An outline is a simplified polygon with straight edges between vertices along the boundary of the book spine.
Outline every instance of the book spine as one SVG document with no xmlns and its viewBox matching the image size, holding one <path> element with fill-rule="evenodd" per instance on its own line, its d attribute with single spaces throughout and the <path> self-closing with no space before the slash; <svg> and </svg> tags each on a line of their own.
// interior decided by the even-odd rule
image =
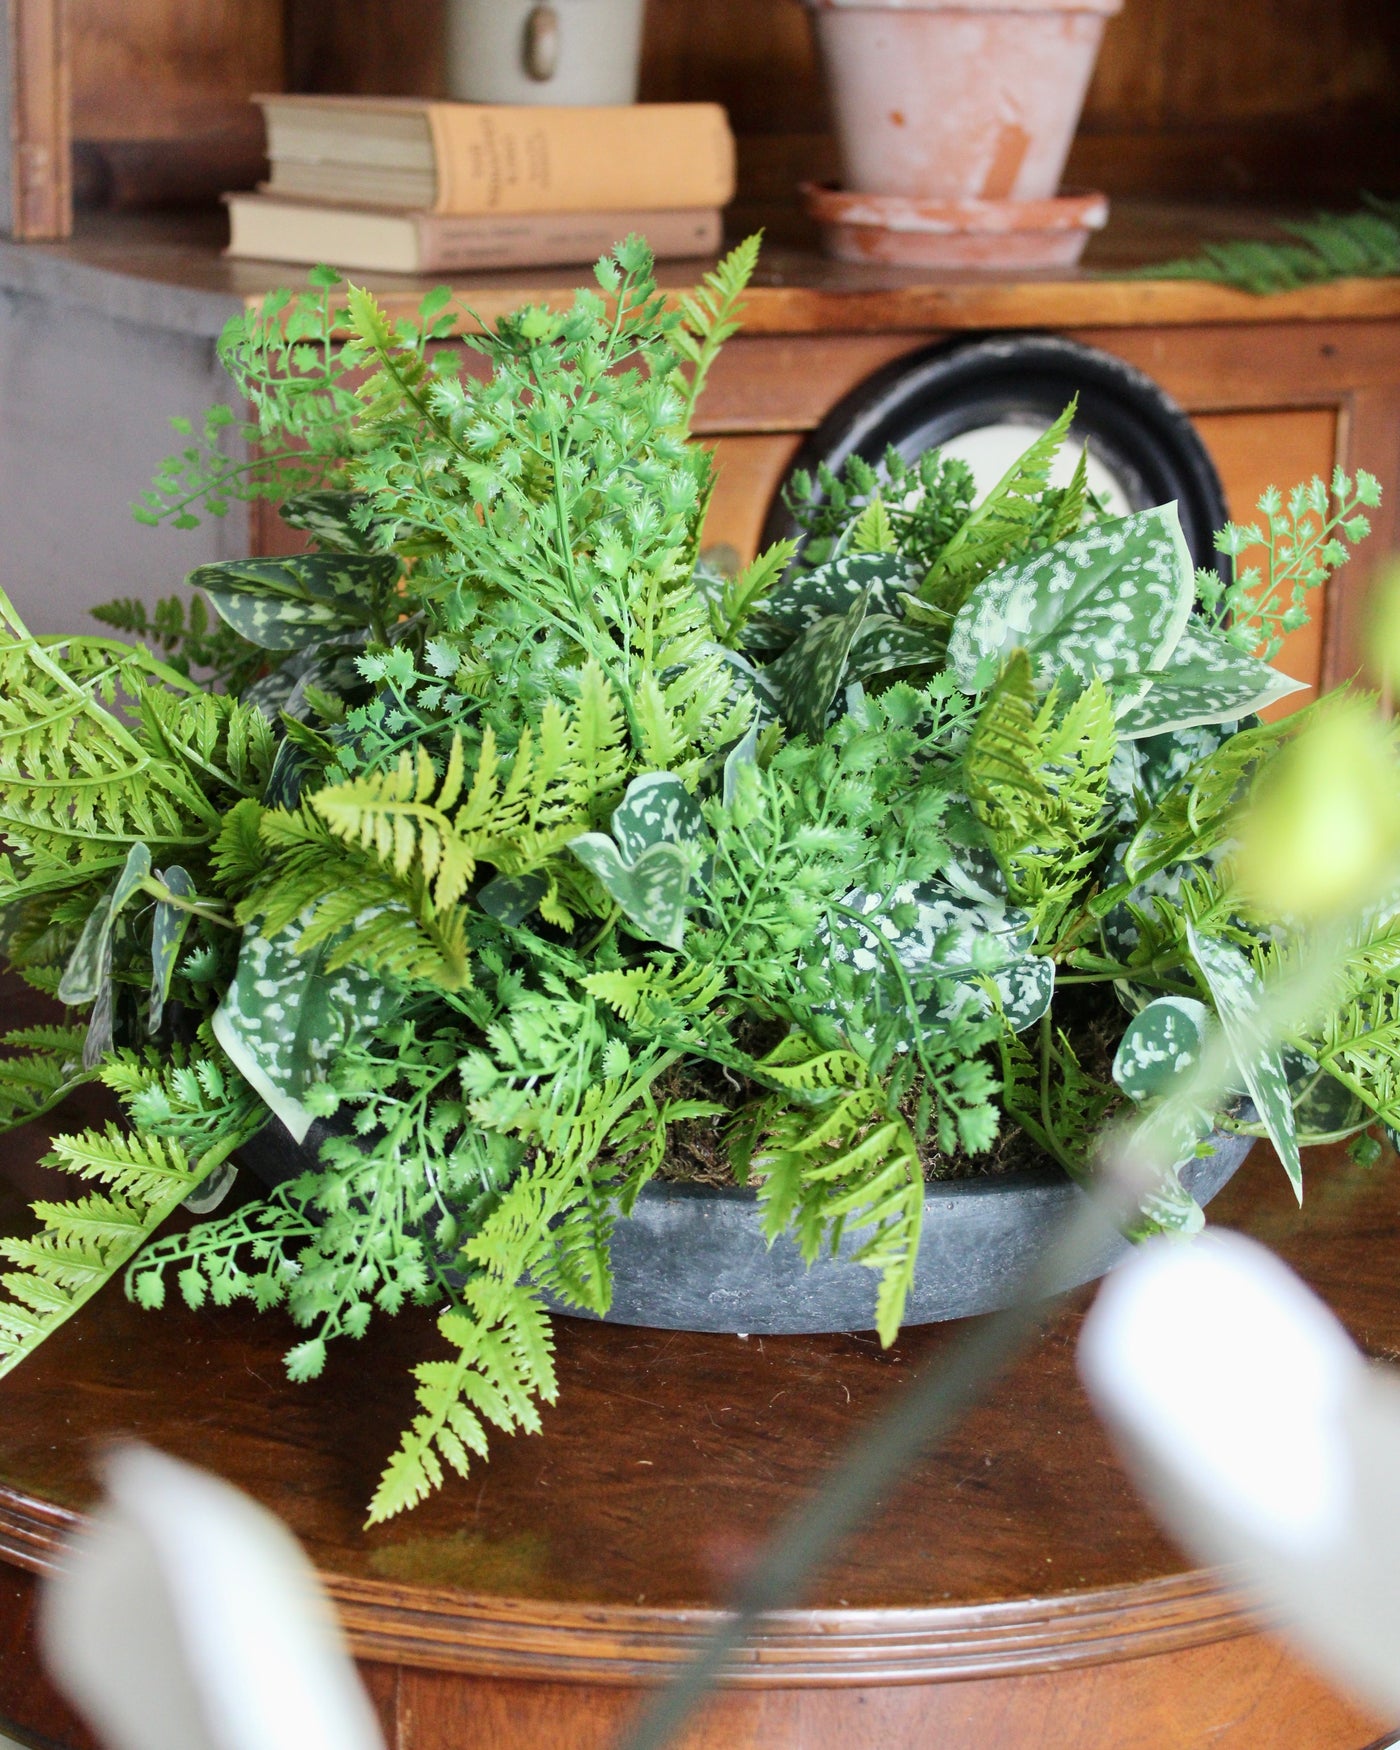
<svg viewBox="0 0 1400 1750">
<path fill-rule="evenodd" d="M 735 145 L 723 108 L 712 104 L 639 105 L 608 108 L 541 108 L 434 103 L 426 107 L 437 166 L 437 196 L 433 210 L 439 214 L 580 212 L 601 209 L 651 210 L 724 206 L 734 195 Z"/>
<path fill-rule="evenodd" d="M 718 208 L 705 210 L 527 215 L 493 221 L 436 214 L 423 214 L 417 218 L 418 272 L 430 273 L 592 263 L 632 232 L 642 234 L 658 259 L 679 259 L 714 255 L 722 243 L 722 220 Z"/>
</svg>

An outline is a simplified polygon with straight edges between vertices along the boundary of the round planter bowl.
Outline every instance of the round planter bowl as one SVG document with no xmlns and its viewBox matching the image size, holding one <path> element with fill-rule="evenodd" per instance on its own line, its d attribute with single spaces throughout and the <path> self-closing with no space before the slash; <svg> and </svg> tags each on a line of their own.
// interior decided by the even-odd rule
<svg viewBox="0 0 1400 1750">
<path fill-rule="evenodd" d="M 838 1254 L 806 1267 L 794 1242 L 784 1235 L 768 1247 L 754 1190 L 651 1182 L 643 1188 L 631 1217 L 617 1222 L 611 1242 L 614 1299 L 604 1322 L 663 1329 L 768 1335 L 874 1329 L 877 1273 L 852 1258 L 863 1238 L 859 1230 L 847 1231 Z M 997 1310 L 1015 1300 L 1027 1273 L 1046 1252 L 1083 1194 L 1057 1167 L 1045 1170 L 928 1185 L 925 1194 L 921 1242 L 904 1324 L 925 1324 Z M 318 1121 L 300 1146 L 275 1118 L 239 1151 L 238 1162 L 269 1188 L 297 1176 L 315 1162 L 326 1128 Z M 1252 1139 L 1215 1133 L 1213 1151 L 1182 1168 L 1181 1181 L 1203 1206 L 1227 1183 L 1252 1147 Z M 1126 1254 L 1129 1242 L 1112 1239 L 1081 1275 L 1054 1284 L 1056 1293 L 1101 1276 Z M 594 1317 L 545 1296 L 554 1311 L 577 1317 Z"/>
<path fill-rule="evenodd" d="M 1123 0 L 806 0 L 834 112 L 845 189 L 926 200 L 1044 200 L 1056 195 L 1107 21 Z"/>
<path fill-rule="evenodd" d="M 852 1258 L 865 1236 L 858 1230 L 846 1232 L 838 1254 L 806 1267 L 795 1243 L 785 1235 L 767 1246 L 754 1190 L 653 1182 L 644 1187 L 631 1217 L 615 1225 L 611 1248 L 614 1297 L 605 1322 L 662 1329 L 771 1335 L 874 1329 L 877 1273 Z M 1060 1169 L 1048 1167 L 1043 1171 L 931 1184 L 925 1190 L 922 1237 L 903 1324 L 922 1325 L 998 1310 L 1015 1300 L 1030 1269 L 1040 1262 L 1083 1195 Z M 1253 1139 L 1215 1133 L 1213 1152 L 1183 1167 L 1180 1180 L 1203 1206 L 1228 1182 L 1252 1147 Z M 1128 1253 L 1129 1241 L 1113 1238 L 1083 1273 L 1054 1284 L 1055 1293 L 1102 1276 Z M 553 1310 L 580 1318 L 593 1316 L 551 1300 Z"/>
</svg>

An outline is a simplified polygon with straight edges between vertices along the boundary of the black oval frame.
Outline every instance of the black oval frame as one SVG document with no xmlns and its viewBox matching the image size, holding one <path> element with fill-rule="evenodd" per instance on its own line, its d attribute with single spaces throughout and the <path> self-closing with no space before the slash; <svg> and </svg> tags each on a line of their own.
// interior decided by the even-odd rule
<svg viewBox="0 0 1400 1750">
<path fill-rule="evenodd" d="M 1020 414 L 1050 423 L 1077 392 L 1080 399 L 1070 440 L 1085 443 L 1122 483 L 1135 510 L 1175 500 L 1186 540 L 1196 566 L 1223 569 L 1225 562 L 1214 551 L 1213 536 L 1229 520 L 1225 497 L 1215 464 L 1187 414 L 1147 375 L 1121 358 L 1055 335 L 1005 334 L 946 342 L 891 362 L 838 402 L 804 442 L 788 470 L 805 469 L 813 478 L 822 462 L 837 472 L 853 454 L 876 464 L 890 445 L 908 460 L 967 431 Z M 799 532 L 779 489 L 770 504 L 762 536 L 763 545 Z"/>
</svg>

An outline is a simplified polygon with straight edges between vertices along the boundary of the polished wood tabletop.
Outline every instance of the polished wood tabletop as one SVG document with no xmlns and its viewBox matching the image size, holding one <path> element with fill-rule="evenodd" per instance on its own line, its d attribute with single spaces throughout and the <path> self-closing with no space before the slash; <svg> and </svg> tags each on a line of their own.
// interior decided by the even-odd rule
<svg viewBox="0 0 1400 1750">
<path fill-rule="evenodd" d="M 885 1352 L 871 1334 L 740 1339 L 556 1321 L 560 1394 L 538 1437 L 496 1438 L 490 1459 L 407 1515 L 367 1531 L 362 1516 L 379 1470 L 412 1410 L 409 1366 L 439 1351 L 431 1312 L 377 1320 L 362 1342 L 338 1344 L 320 1381 L 289 1385 L 279 1359 L 294 1337 L 283 1316 L 237 1307 L 143 1313 L 113 1284 L 0 1385 L 0 1558 L 15 1570 L 0 1590 L 0 1718 L 44 1733 L 22 1647 L 28 1628 L 21 1573 L 42 1573 L 94 1495 L 93 1458 L 108 1441 L 131 1436 L 218 1471 L 283 1517 L 317 1562 L 402 1747 L 545 1742 L 508 1732 L 500 1720 L 528 1721 L 531 1705 L 584 1709 L 557 1744 L 604 1745 L 641 1684 L 665 1677 L 689 1655 L 782 1514 L 817 1487 L 832 1458 L 905 1382 L 938 1362 L 957 1326 L 908 1330 Z M 1272 1744 L 1360 1750 L 1383 1726 L 1334 1696 L 1267 1637 L 1223 1576 L 1197 1571 L 1155 1529 L 1118 1464 L 1075 1379 L 1074 1349 L 1087 1289 L 1053 1312 L 1035 1342 L 940 1450 L 930 1454 L 789 1610 L 771 1618 L 735 1664 L 719 1707 L 737 1707 L 746 1688 L 837 1720 L 843 1690 L 884 1744 L 922 1744 L 933 1721 L 952 1745 L 1059 1743 L 1019 1728 L 1008 1697 L 1059 1694 L 1077 1673 L 1103 1699 L 1105 1669 L 1126 1672 L 1139 1691 L 1134 1718 L 1162 1717 L 1166 1735 L 1100 1736 L 1076 1713 L 1081 1744 Z M 1211 1218 L 1262 1238 L 1324 1296 L 1371 1355 L 1400 1359 L 1400 1170 L 1393 1159 L 1362 1172 L 1335 1149 L 1311 1156 L 1303 1211 L 1262 1143 L 1211 1209 Z M 41 1125 L 0 1142 L 0 1231 L 24 1227 L 26 1198 L 73 1189 L 39 1166 Z M 806 1735 L 771 1713 L 740 1716 L 704 1743 L 867 1743 L 849 1722 Z M 58 1128 L 89 1122 L 107 1107 L 99 1091 L 72 1099 Z M 956 1730 L 976 1695 L 996 1693 L 1002 1725 L 987 1739 L 989 1715 Z M 0 1018 L 18 1019 L 39 1001 L 0 984 Z M 474 1696 L 469 1732 L 445 1697 Z M 433 1736 L 431 1697 L 458 1723 Z M 1264 1732 L 1291 1721 L 1288 1740 L 1254 1735 L 1242 1707 Z M 79 1743 L 49 1723 L 49 1741 Z"/>
</svg>

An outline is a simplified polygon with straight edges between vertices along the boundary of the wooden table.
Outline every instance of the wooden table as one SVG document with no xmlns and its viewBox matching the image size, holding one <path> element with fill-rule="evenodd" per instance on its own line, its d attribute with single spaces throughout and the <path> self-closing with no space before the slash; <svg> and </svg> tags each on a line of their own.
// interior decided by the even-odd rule
<svg viewBox="0 0 1400 1750">
<path fill-rule="evenodd" d="M 666 1677 L 689 1655 L 769 1530 L 899 1384 L 939 1360 L 953 1328 L 910 1330 L 886 1353 L 870 1335 L 746 1340 L 558 1322 L 560 1398 L 537 1438 L 497 1439 L 491 1460 L 411 1514 L 367 1533 L 360 1523 L 375 1478 L 411 1408 L 407 1368 L 434 1348 L 431 1314 L 378 1321 L 360 1345 L 339 1345 L 322 1380 L 294 1388 L 279 1365 L 291 1337 L 283 1316 L 238 1309 L 141 1313 L 111 1287 L 0 1386 L 0 1727 L 31 1743 L 73 1750 L 90 1742 L 43 1681 L 30 1631 L 36 1583 L 93 1496 L 91 1457 L 107 1440 L 130 1435 L 221 1473 L 285 1518 L 327 1578 L 395 1750 L 604 1750 L 639 1703 L 639 1687 Z M 688 1750 L 904 1750 L 1155 1750 L 1209 1744 L 1213 1750 L 1363 1750 L 1386 1725 L 1338 1697 L 1265 1632 L 1217 1575 L 1192 1570 L 1146 1518 L 1080 1392 L 1073 1368 L 1080 1293 L 948 1443 L 901 1486 L 796 1607 L 767 1622 L 684 1742 Z M 1373 1355 L 1400 1358 L 1400 1175 L 1393 1162 L 1363 1174 L 1330 1150 L 1310 1159 L 1307 1208 L 1299 1215 L 1278 1165 L 1261 1144 L 1210 1213 L 1265 1240 L 1319 1289 Z M 0 1231 L 17 1231 L 24 1198 L 73 1190 L 36 1165 L 44 1138 L 34 1126 L 0 1143 Z M 94 1121 L 105 1098 L 84 1089 L 62 1115 L 68 1127 Z M 0 1013 L 10 1025 L 39 1005 L 0 984 Z"/>
</svg>

